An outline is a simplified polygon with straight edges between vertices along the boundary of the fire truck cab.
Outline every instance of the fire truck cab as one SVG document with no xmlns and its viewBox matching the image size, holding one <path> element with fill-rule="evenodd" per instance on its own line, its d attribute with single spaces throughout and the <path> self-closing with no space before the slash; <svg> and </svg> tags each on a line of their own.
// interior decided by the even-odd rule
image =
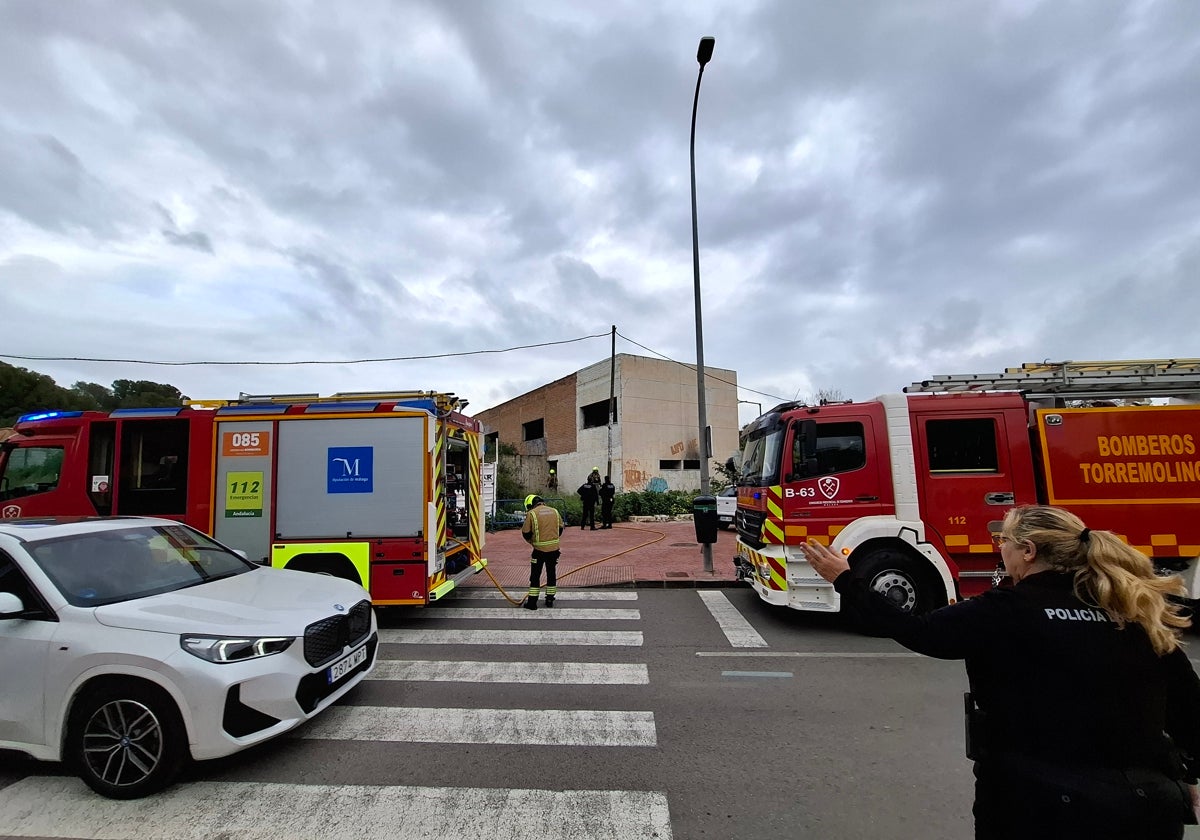
<svg viewBox="0 0 1200 840">
<path fill-rule="evenodd" d="M 796 546 L 811 537 L 848 555 L 852 570 L 901 608 L 920 613 L 987 589 L 999 561 L 990 534 L 1014 505 L 1044 503 L 1071 509 L 1093 528 L 1111 530 L 1152 558 L 1161 572 L 1183 574 L 1192 599 L 1200 598 L 1197 564 L 1200 547 L 1200 415 L 1200 359 L 1145 362 L 1089 362 L 1023 366 L 1003 373 L 941 377 L 910 385 L 905 392 L 865 401 L 810 406 L 790 402 L 773 408 L 745 429 L 737 512 L 737 570 L 765 602 L 802 610 L 837 611 L 841 600 L 833 588 L 810 569 Z M 1178 405 L 1117 405 L 1117 400 L 1172 397 Z"/>
</svg>

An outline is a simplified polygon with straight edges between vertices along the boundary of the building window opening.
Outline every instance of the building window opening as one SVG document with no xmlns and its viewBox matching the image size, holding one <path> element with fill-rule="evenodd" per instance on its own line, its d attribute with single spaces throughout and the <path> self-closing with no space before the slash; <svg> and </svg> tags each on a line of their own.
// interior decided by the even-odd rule
<svg viewBox="0 0 1200 840">
<path fill-rule="evenodd" d="M 659 470 L 680 470 L 682 467 L 681 461 L 677 460 L 660 460 L 659 465 Z"/>
<path fill-rule="evenodd" d="M 696 459 L 695 460 L 685 459 L 682 466 L 683 470 L 700 470 L 700 460 Z"/>
<path fill-rule="evenodd" d="M 581 407 L 583 429 L 607 426 L 610 414 L 610 400 L 604 400 Z M 614 424 L 616 421 L 616 398 L 611 401 L 611 413 Z"/>
<path fill-rule="evenodd" d="M 544 419 L 539 419 L 531 421 L 522 424 L 523 437 L 523 441 L 529 441 L 541 439 L 545 437 L 544 428 Z"/>
</svg>

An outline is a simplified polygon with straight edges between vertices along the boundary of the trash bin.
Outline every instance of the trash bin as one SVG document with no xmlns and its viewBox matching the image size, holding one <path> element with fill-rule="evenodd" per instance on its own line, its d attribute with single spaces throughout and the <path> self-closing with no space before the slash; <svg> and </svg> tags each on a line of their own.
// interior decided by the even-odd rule
<svg viewBox="0 0 1200 840">
<path fill-rule="evenodd" d="M 715 496 L 707 495 L 696 496 L 693 502 L 693 516 L 697 542 L 703 544 L 712 544 L 717 542 L 718 525 L 717 500 Z"/>
</svg>

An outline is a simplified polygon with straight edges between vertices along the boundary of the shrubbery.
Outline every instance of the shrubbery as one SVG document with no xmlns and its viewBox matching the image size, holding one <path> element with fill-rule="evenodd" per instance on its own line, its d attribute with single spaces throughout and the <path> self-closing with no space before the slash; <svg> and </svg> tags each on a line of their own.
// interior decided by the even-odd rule
<svg viewBox="0 0 1200 840">
<path fill-rule="evenodd" d="M 632 516 L 651 516 L 660 515 L 675 516 L 690 515 L 692 511 L 692 501 L 699 491 L 681 491 L 651 492 L 640 492 L 618 493 L 614 503 L 614 521 L 626 521 Z M 582 500 L 575 494 L 561 496 L 544 496 L 547 503 L 559 510 L 568 526 L 579 526 L 582 519 Z M 601 506 L 597 502 L 596 511 L 597 524 L 601 521 Z"/>
</svg>

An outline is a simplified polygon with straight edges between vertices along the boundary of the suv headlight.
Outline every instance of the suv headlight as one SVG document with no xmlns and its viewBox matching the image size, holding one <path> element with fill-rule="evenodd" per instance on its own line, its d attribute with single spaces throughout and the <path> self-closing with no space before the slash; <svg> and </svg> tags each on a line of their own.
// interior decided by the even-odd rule
<svg viewBox="0 0 1200 840">
<path fill-rule="evenodd" d="M 283 652 L 294 642 L 295 637 L 237 637 L 194 635 L 183 635 L 180 640 L 182 649 L 200 658 L 216 663 L 228 663 L 263 657 Z"/>
</svg>

